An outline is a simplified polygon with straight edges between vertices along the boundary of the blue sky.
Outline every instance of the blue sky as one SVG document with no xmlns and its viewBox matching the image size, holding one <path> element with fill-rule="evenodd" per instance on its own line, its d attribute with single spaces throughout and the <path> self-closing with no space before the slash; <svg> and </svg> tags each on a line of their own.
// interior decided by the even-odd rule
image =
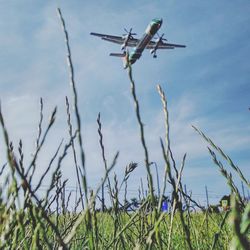
<svg viewBox="0 0 250 250">
<path fill-rule="evenodd" d="M 167 96 L 169 107 L 171 131 L 171 142 L 176 161 L 180 165 L 183 154 L 187 152 L 187 159 L 184 171 L 183 181 L 201 203 L 205 200 L 204 188 L 206 184 L 215 203 L 221 195 L 229 192 L 227 185 L 212 162 L 202 139 L 192 128 L 192 124 L 201 129 L 228 153 L 249 179 L 250 149 L 250 113 L 247 109 L 250 105 L 250 66 L 249 62 L 250 48 L 249 40 L 250 36 L 250 4 L 248 0 L 232 1 L 155 1 L 109 1 L 45 1 L 41 2 L 25 1 L 7 1 L 1 4 L 0 15 L 0 26 L 2 34 L 0 38 L 0 97 L 2 108 L 12 141 L 17 148 L 19 138 L 23 140 L 27 164 L 34 149 L 39 117 L 39 98 L 44 97 L 45 117 L 48 117 L 54 106 L 58 106 L 57 122 L 39 159 L 40 165 L 36 179 L 43 170 L 62 138 L 69 138 L 66 124 L 65 95 L 71 97 L 64 40 L 56 9 L 60 7 L 64 16 L 69 33 L 83 125 L 83 134 L 89 185 L 95 188 L 103 173 L 103 165 L 100 159 L 101 154 L 98 142 L 96 119 L 98 112 L 102 112 L 103 130 L 108 162 L 110 163 L 116 151 L 120 150 L 120 156 L 115 171 L 120 177 L 124 172 L 125 165 L 132 161 L 138 162 L 139 166 L 129 183 L 131 196 L 136 195 L 140 178 L 145 178 L 144 157 L 139 138 L 139 130 L 135 116 L 127 73 L 123 68 L 120 59 L 107 56 L 111 52 L 120 52 L 120 46 L 106 42 L 89 35 L 90 31 L 118 35 L 124 33 L 123 28 L 131 28 L 140 36 L 152 18 L 163 18 L 163 24 L 159 33 L 164 33 L 168 41 L 187 45 L 186 49 L 158 51 L 158 58 L 154 60 L 148 51 L 144 51 L 142 58 L 133 66 L 133 70 L 146 136 L 150 160 L 158 163 L 159 171 L 163 177 L 164 166 L 161 153 L 159 138 L 164 136 L 164 119 L 160 99 L 156 89 L 156 84 L 161 84 Z M 75 185 L 75 175 L 71 154 L 64 161 L 63 172 L 71 185 Z M 4 147 L 1 133 L 0 154 L 0 165 L 5 164 Z"/>
</svg>

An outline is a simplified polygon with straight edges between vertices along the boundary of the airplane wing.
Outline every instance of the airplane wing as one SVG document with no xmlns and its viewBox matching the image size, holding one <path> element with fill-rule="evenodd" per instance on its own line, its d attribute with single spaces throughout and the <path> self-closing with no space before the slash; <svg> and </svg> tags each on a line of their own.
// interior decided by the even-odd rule
<svg viewBox="0 0 250 250">
<path fill-rule="evenodd" d="M 101 34 L 92 32 L 89 34 L 100 37 L 103 40 L 111 42 L 122 45 L 124 42 L 125 40 L 126 39 L 120 36 L 116 36 L 104 34 Z M 131 47 L 135 47 L 137 45 L 138 41 L 138 39 L 132 38 L 128 40 L 127 46 Z"/>
<path fill-rule="evenodd" d="M 161 42 L 158 46 L 157 50 L 158 49 L 169 49 L 180 48 L 184 48 L 187 46 L 185 45 L 176 44 Z M 154 48 L 156 44 L 156 42 L 152 41 L 150 41 L 146 47 L 146 49 L 154 49 Z"/>
</svg>

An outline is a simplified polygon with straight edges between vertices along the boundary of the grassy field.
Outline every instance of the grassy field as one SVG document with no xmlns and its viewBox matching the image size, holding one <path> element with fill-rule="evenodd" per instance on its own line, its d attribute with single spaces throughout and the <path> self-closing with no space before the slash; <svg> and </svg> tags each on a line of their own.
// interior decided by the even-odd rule
<svg viewBox="0 0 250 250">
<path fill-rule="evenodd" d="M 102 213 L 97 215 L 97 226 L 98 224 L 96 235 L 99 235 L 94 239 L 95 245 L 90 246 L 86 239 L 86 248 L 107 249 L 108 247 L 120 249 L 145 249 L 149 248 L 150 242 L 152 240 L 151 249 L 167 249 L 168 244 L 170 221 L 170 216 L 167 214 L 164 215 L 160 224 L 154 236 L 150 239 L 149 233 L 154 227 L 155 220 L 152 221 L 151 215 L 144 216 L 145 223 L 142 227 L 141 220 L 134 220 L 123 233 L 117 239 L 116 243 L 110 245 L 114 238 L 115 232 L 112 217 L 110 214 Z M 211 249 L 214 243 L 217 233 L 220 232 L 220 236 L 216 242 L 214 249 L 227 249 L 231 241 L 233 236 L 231 228 L 227 221 L 222 231 L 220 227 L 221 222 L 225 214 L 213 214 L 195 213 L 186 216 L 190 230 L 191 238 L 191 244 L 193 249 Z M 173 225 L 171 249 L 188 249 L 189 247 L 185 239 L 185 232 L 183 231 L 179 214 L 177 212 Z M 128 216 L 125 212 L 118 215 L 120 224 L 122 226 L 126 224 L 132 215 Z M 80 249 L 83 245 L 82 241 L 73 240 L 70 247 L 72 249 Z M 83 225 L 76 234 L 76 238 L 81 239 L 82 235 L 86 235 L 86 229 Z"/>
<path fill-rule="evenodd" d="M 136 87 L 132 74 L 132 68 L 128 67 L 128 75 L 131 85 L 131 96 L 135 105 L 135 113 L 138 123 L 141 145 L 143 149 L 148 183 L 148 196 L 141 201 L 139 207 L 129 212 L 124 209 L 124 200 L 119 200 L 119 194 L 121 187 L 127 188 L 127 180 L 132 174 L 137 165 L 129 164 L 126 168 L 123 179 L 119 180 L 115 174 L 111 182 L 110 172 L 115 167 L 119 152 L 115 155 L 112 163 L 108 166 L 105 156 L 105 146 L 103 141 L 102 126 L 100 115 L 98 117 L 98 130 L 105 174 L 100 185 L 90 192 L 87 187 L 85 157 L 81 125 L 81 119 L 79 114 L 77 88 L 75 82 L 68 35 L 61 12 L 57 10 L 59 15 L 65 37 L 70 79 L 73 95 L 72 103 L 66 98 L 69 137 L 67 142 L 59 146 L 48 166 L 44 169 L 39 183 L 33 184 L 34 174 L 38 168 L 37 160 L 42 148 L 44 149 L 46 139 L 56 120 L 56 107 L 53 111 L 46 128 L 42 130 L 43 116 L 43 99 L 40 100 L 41 107 L 35 151 L 28 166 L 24 165 L 23 145 L 21 140 L 18 149 L 18 153 L 14 153 L 14 149 L 9 136 L 8 129 L 5 124 L 3 115 L 0 106 L 0 124 L 4 137 L 7 159 L 0 171 L 1 180 L 0 193 L 0 249 L 250 249 L 249 237 L 250 221 L 250 203 L 244 200 L 234 182 L 232 173 L 238 176 L 248 189 L 250 184 L 241 171 L 240 168 L 233 163 L 230 157 L 201 131 L 194 128 L 208 144 L 208 152 L 218 169 L 231 189 L 231 204 L 227 211 L 216 213 L 199 206 L 183 189 L 182 174 L 185 163 L 185 155 L 184 155 L 181 168 L 177 169 L 172 154 L 169 137 L 169 126 L 167 102 L 164 92 L 160 85 L 157 86 L 163 109 L 163 114 L 165 118 L 165 139 L 161 141 L 162 153 L 165 163 L 165 175 L 160 197 L 156 196 L 152 176 L 143 124 L 140 113 L 140 108 L 136 93 Z M 68 209 L 70 198 L 65 196 L 65 190 L 67 183 L 61 170 L 61 165 L 65 158 L 72 151 L 80 196 L 76 204 L 75 211 Z M 108 186 L 111 209 L 101 212 L 96 207 L 97 197 L 104 183 Z M 172 191 L 170 213 L 165 213 L 160 210 L 167 184 Z M 42 198 L 37 194 L 42 184 L 51 180 L 50 184 Z M 196 212 L 182 209 L 184 204 L 188 204 L 199 207 Z M 231 172 L 227 170 L 219 158 L 224 160 Z M 72 116 L 76 117 L 76 125 L 72 125 Z M 74 108 L 74 113 L 70 113 L 71 104 Z M 78 212 L 81 206 L 85 208 Z"/>
</svg>

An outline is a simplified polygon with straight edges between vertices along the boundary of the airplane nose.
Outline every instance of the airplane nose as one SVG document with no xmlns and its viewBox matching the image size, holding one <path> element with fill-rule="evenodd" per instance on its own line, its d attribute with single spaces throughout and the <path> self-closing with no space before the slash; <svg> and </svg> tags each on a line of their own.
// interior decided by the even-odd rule
<svg viewBox="0 0 250 250">
<path fill-rule="evenodd" d="M 162 19 L 156 18 L 152 20 L 150 24 L 150 27 L 154 28 L 153 27 L 158 30 L 161 26 L 163 21 Z"/>
<path fill-rule="evenodd" d="M 158 28 L 160 28 L 162 24 L 163 20 L 161 18 L 158 22 Z"/>
</svg>

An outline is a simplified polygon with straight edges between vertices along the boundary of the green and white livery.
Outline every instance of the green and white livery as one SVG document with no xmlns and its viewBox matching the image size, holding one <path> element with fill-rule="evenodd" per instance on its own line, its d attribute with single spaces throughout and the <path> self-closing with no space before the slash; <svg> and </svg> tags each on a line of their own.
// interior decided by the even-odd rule
<svg viewBox="0 0 250 250">
<path fill-rule="evenodd" d="M 126 33 L 122 36 L 116 36 L 110 35 L 91 32 L 90 34 L 96 36 L 101 37 L 101 39 L 107 41 L 115 43 L 120 44 L 123 51 L 123 53 L 110 53 L 110 56 L 122 57 L 124 60 L 124 68 L 127 68 L 129 64 L 135 63 L 141 56 L 144 49 L 149 49 L 154 58 L 157 58 L 156 51 L 159 49 L 166 49 L 183 48 L 187 47 L 185 45 L 175 44 L 170 43 L 166 42 L 167 40 L 163 38 L 164 34 L 163 33 L 160 37 L 157 32 L 160 28 L 162 24 L 162 19 L 155 18 L 150 22 L 140 40 L 132 37 L 137 34 L 132 33 L 132 27 L 128 32 L 125 28 Z M 134 47 L 129 53 L 126 47 Z M 156 40 L 152 40 L 157 33 L 158 37 Z"/>
</svg>

